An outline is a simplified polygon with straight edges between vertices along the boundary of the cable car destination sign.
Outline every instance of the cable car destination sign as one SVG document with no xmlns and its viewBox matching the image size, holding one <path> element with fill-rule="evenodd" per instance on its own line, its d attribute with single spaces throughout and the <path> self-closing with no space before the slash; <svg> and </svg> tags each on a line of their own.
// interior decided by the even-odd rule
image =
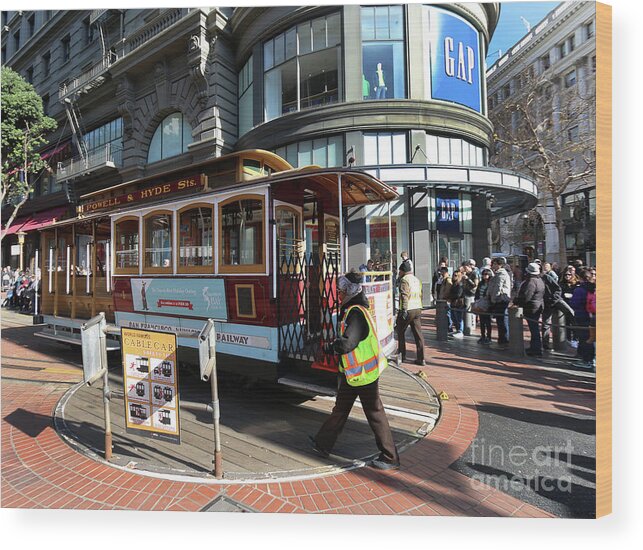
<svg viewBox="0 0 643 550">
<path fill-rule="evenodd" d="M 79 213 L 84 214 L 106 209 L 124 206 L 138 202 L 153 199 L 157 199 L 180 192 L 187 191 L 196 191 L 205 187 L 205 178 L 198 175 L 194 175 L 170 182 L 158 184 L 150 187 L 113 197 L 104 198 L 83 204 L 78 207 Z"/>
<path fill-rule="evenodd" d="M 180 438 L 177 350 L 176 334 L 129 328 L 121 328 L 121 336 L 123 361 L 126 431 L 179 444 Z"/>
</svg>

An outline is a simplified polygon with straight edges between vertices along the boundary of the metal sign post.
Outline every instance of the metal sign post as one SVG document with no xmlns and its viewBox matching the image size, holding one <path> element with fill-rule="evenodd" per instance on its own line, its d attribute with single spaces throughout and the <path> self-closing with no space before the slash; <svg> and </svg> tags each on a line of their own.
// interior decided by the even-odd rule
<svg viewBox="0 0 643 550">
<path fill-rule="evenodd" d="M 213 320 L 209 318 L 199 335 L 199 350 L 200 368 L 201 380 L 211 382 L 213 422 L 214 426 L 214 474 L 217 479 L 222 479 L 223 475 L 222 466 L 222 458 L 220 428 L 220 412 L 218 394 L 218 384 L 216 366 L 216 334 Z"/>
<path fill-rule="evenodd" d="M 98 380 L 102 378 L 103 382 L 103 396 L 105 427 L 105 460 L 110 461 L 112 454 L 112 443 L 111 420 L 110 403 L 111 395 L 109 386 L 107 362 L 106 321 L 104 312 L 100 312 L 97 316 L 81 326 L 83 369 L 84 380 L 87 386 L 91 386 Z"/>
</svg>

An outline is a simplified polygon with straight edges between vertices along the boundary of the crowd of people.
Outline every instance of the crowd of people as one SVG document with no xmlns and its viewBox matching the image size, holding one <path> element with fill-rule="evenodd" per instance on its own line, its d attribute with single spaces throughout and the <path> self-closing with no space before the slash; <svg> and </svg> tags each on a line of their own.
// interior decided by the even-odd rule
<svg viewBox="0 0 643 550">
<path fill-rule="evenodd" d="M 560 311 L 569 327 L 565 332 L 569 345 L 577 350 L 576 367 L 595 370 L 596 268 L 583 265 L 580 259 L 561 269 L 556 265 L 536 259 L 524 268 L 509 265 L 504 257 L 483 258 L 482 266 L 478 268 L 474 259 L 467 260 L 457 269 L 451 272 L 446 258 L 442 258 L 433 278 L 431 288 L 434 301 L 441 300 L 446 303 L 446 312 L 450 338 L 463 338 L 464 316 L 470 312 L 477 314 L 481 335 L 477 343 L 484 345 L 492 344 L 492 327 L 494 319 L 497 327 L 497 341 L 499 345 L 509 344 L 508 312 L 509 307 L 521 307 L 530 332 L 530 344 L 525 351 L 529 356 L 543 357 L 543 351 L 552 350 L 551 327 L 555 312 Z"/>
<path fill-rule="evenodd" d="M 23 271 L 6 266 L 2 270 L 2 291 L 7 292 L 1 306 L 27 313 L 35 313 L 36 292 L 39 292 L 40 278 L 34 273 L 27 269 Z"/>
</svg>

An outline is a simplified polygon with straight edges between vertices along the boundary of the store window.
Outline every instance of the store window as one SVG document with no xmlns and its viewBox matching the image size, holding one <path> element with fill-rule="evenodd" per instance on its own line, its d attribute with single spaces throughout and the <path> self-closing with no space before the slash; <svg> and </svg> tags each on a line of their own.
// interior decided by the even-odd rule
<svg viewBox="0 0 643 550">
<path fill-rule="evenodd" d="M 364 133 L 364 165 L 378 165 L 405 164 L 408 158 L 407 151 L 407 137 L 405 132 L 380 132 L 378 133 Z"/>
<path fill-rule="evenodd" d="M 155 212 L 144 217 L 143 221 L 144 235 L 144 271 L 150 273 L 172 272 L 172 212 Z"/>
<path fill-rule="evenodd" d="M 239 129 L 238 133 L 241 137 L 252 128 L 254 124 L 253 101 L 253 58 L 251 55 L 238 76 L 239 117 Z"/>
<path fill-rule="evenodd" d="M 139 218 L 130 217 L 119 220 L 115 223 L 115 273 L 138 273 L 139 263 Z"/>
<path fill-rule="evenodd" d="M 213 206 L 205 205 L 192 205 L 178 212 L 179 232 L 178 236 L 179 240 L 178 247 L 179 252 L 178 263 L 178 269 L 179 273 L 190 272 L 213 272 L 214 259 L 213 254 L 213 238 L 214 232 L 213 219 Z"/>
<path fill-rule="evenodd" d="M 176 112 L 169 115 L 160 123 L 155 131 L 150 144 L 147 162 L 151 163 L 187 152 L 189 143 L 192 143 L 192 131 L 190 125 L 181 112 Z"/>
<path fill-rule="evenodd" d="M 406 98 L 406 83 L 404 45 L 404 14 L 402 6 L 376 6 L 361 8 L 362 54 L 362 99 L 377 99 Z"/>
<path fill-rule="evenodd" d="M 453 165 L 474 166 L 485 166 L 484 149 L 469 142 L 461 139 L 427 134 L 427 164 Z"/>
<path fill-rule="evenodd" d="M 342 136 L 331 136 L 333 137 L 296 142 L 283 147 L 278 148 L 275 153 L 286 160 L 294 167 L 301 167 L 311 165 L 317 165 L 324 168 L 331 167 L 338 167 L 343 165 L 343 153 L 344 149 Z"/>
<path fill-rule="evenodd" d="M 300 24 L 264 43 L 264 119 L 268 121 L 287 113 L 338 102 L 340 97 L 340 62 L 341 24 L 340 15 L 337 13 Z"/>
<path fill-rule="evenodd" d="M 228 272 L 247 272 L 265 269 L 264 254 L 264 196 L 249 195 L 244 197 L 234 198 L 219 205 L 219 222 L 220 226 L 219 237 L 219 271 L 223 273 Z"/>
</svg>

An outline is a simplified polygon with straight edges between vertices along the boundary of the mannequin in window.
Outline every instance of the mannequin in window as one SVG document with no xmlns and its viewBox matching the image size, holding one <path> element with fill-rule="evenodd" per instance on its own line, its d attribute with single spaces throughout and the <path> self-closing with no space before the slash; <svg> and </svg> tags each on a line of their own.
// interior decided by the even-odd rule
<svg viewBox="0 0 643 550">
<path fill-rule="evenodd" d="M 387 94 L 386 74 L 382 68 L 382 64 L 378 63 L 375 73 L 374 82 L 375 99 L 385 99 Z"/>
</svg>

